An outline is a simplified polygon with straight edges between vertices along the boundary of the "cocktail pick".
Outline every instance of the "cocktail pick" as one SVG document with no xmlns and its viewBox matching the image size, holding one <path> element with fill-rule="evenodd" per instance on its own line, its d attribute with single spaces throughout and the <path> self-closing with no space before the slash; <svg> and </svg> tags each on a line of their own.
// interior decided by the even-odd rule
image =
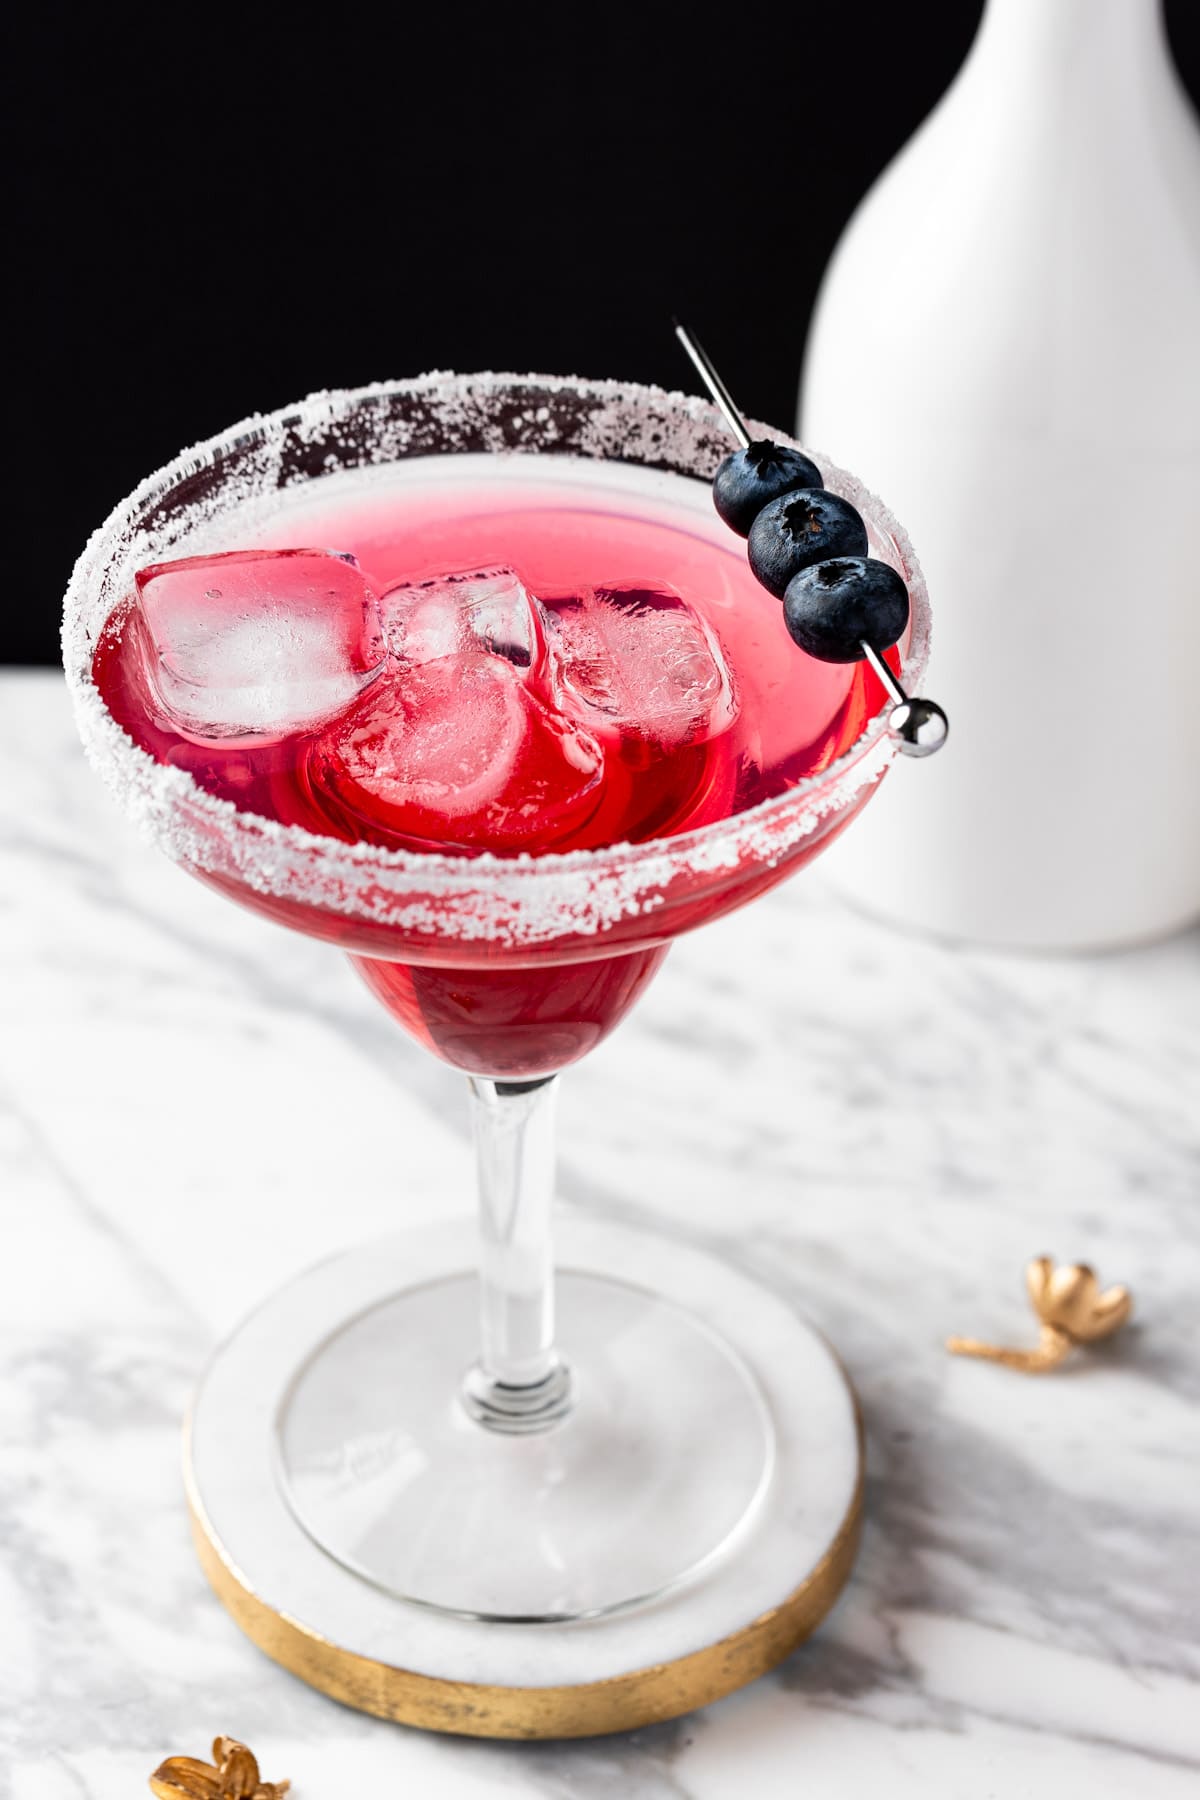
<svg viewBox="0 0 1200 1800">
<path fill-rule="evenodd" d="M 178 1756 L 165 1760 L 149 1779 L 149 1785 L 157 1800 L 283 1800 L 291 1785 L 288 1780 L 273 1783 L 261 1781 L 257 1761 L 247 1746 L 232 1738 L 222 1736 L 215 1738 L 212 1749 L 213 1763 L 208 1764 L 192 1757 Z"/>
<path fill-rule="evenodd" d="M 902 753 L 919 758 L 934 754 L 945 743 L 949 728 L 945 713 L 935 702 L 919 697 L 910 698 L 878 649 L 865 640 L 861 640 L 863 655 L 880 681 L 893 704 L 889 719 L 889 732 Z M 743 450 L 751 444 L 750 434 L 723 380 L 700 343 L 682 322 L 675 318 L 673 322 L 676 335 L 722 414 L 730 431 Z"/>
<path fill-rule="evenodd" d="M 1041 1324 L 1041 1337 L 1037 1348 L 1017 1349 L 992 1346 L 975 1339 L 954 1336 L 946 1339 L 946 1348 L 954 1354 L 990 1360 L 1024 1373 L 1040 1374 L 1057 1367 L 1073 1348 L 1110 1336 L 1131 1316 L 1133 1296 L 1125 1286 L 1113 1286 L 1101 1294 L 1094 1271 L 1085 1264 L 1055 1266 L 1051 1258 L 1042 1256 L 1031 1261 L 1026 1267 L 1026 1282 L 1032 1304 Z"/>
</svg>

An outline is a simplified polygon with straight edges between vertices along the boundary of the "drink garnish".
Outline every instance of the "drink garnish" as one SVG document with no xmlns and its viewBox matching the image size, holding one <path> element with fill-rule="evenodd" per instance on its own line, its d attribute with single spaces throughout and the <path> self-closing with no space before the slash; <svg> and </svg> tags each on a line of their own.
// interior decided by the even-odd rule
<svg viewBox="0 0 1200 1800">
<path fill-rule="evenodd" d="M 759 582 L 781 600 L 791 580 L 808 566 L 838 557 L 866 557 L 869 539 L 862 517 L 850 502 L 823 489 L 805 488 L 784 495 L 762 507 L 752 525 L 747 545 L 750 568 Z"/>
<path fill-rule="evenodd" d="M 907 588 L 901 576 L 887 563 L 863 555 L 820 560 L 798 571 L 788 584 L 783 598 L 785 624 L 794 642 L 807 653 L 824 661 L 843 663 L 861 660 L 863 642 L 887 648 L 896 642 L 907 625 L 909 609 Z"/>
<path fill-rule="evenodd" d="M 935 753 L 945 743 L 949 727 L 945 712 L 932 700 L 908 696 L 882 654 L 899 640 L 909 620 L 909 596 L 902 576 L 886 562 L 866 556 L 867 534 L 861 517 L 849 503 L 825 492 L 819 470 L 803 453 L 769 440 L 753 440 L 714 364 L 695 337 L 676 318 L 673 329 L 740 446 L 719 464 L 713 483 L 714 506 L 723 519 L 749 540 L 749 563 L 758 581 L 783 601 L 786 628 L 799 647 L 818 660 L 839 663 L 867 660 L 892 702 L 888 731 L 902 753 L 919 758 Z M 786 470 L 804 464 L 816 472 L 816 479 L 783 486 Z M 818 555 L 804 555 L 804 537 L 810 536 Z M 754 516 L 748 516 L 756 494 L 763 494 Z M 787 495 L 793 496 L 794 517 L 789 515 Z M 856 554 L 843 553 L 853 543 Z"/>
<path fill-rule="evenodd" d="M 820 489 L 823 479 L 817 466 L 806 456 L 788 446 L 766 439 L 749 442 L 723 459 L 713 480 L 714 505 L 724 522 L 745 538 L 764 506 L 769 502 L 798 490 Z"/>
</svg>

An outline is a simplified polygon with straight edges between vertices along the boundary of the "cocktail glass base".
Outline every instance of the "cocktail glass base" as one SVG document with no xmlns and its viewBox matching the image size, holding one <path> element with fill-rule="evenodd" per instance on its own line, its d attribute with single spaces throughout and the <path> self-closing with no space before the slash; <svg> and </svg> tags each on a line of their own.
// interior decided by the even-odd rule
<svg viewBox="0 0 1200 1800">
<path fill-rule="evenodd" d="M 479 1426 L 459 1397 L 473 1332 L 475 1225 L 464 1220 L 349 1251 L 299 1277 L 267 1301 L 218 1351 L 200 1385 L 188 1427 L 187 1479 L 200 1560 L 219 1597 L 248 1636 L 292 1672 L 348 1705 L 414 1726 L 486 1737 L 568 1737 L 617 1731 L 676 1716 L 745 1684 L 781 1660 L 825 1615 L 851 1571 L 861 1504 L 861 1436 L 855 1397 L 833 1352 L 786 1300 L 730 1263 L 661 1233 L 566 1215 L 556 1224 L 561 1348 L 571 1376 L 570 1406 L 548 1431 L 505 1434 Z"/>
</svg>

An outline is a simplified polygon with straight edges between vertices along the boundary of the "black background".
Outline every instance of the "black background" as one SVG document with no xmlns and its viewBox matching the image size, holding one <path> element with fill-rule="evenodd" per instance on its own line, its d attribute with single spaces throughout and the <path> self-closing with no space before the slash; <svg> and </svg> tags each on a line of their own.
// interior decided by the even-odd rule
<svg viewBox="0 0 1200 1800">
<path fill-rule="evenodd" d="M 187 443 L 313 390 L 450 366 L 609 375 L 695 388 L 668 326 L 673 311 L 695 323 L 746 412 L 789 425 L 805 330 L 823 265 L 856 201 L 948 85 L 978 26 L 980 0 L 810 7 L 630 5 L 405 8 L 387 15 L 359 8 L 172 8 L 37 12 L 9 25 L 4 117 L 6 178 L 15 200 L 9 238 L 8 469 L 2 661 L 55 661 L 60 593 L 88 533 L 137 481 Z M 1167 0 L 1168 29 L 1185 85 L 1200 94 L 1200 22 L 1196 0 Z"/>
</svg>

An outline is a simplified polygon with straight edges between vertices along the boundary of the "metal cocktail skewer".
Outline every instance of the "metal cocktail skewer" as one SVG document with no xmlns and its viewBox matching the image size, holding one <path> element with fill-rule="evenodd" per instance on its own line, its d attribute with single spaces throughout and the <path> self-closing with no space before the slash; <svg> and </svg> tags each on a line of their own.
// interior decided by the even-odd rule
<svg viewBox="0 0 1200 1800">
<path fill-rule="evenodd" d="M 889 719 L 889 731 L 902 753 L 915 757 L 929 756 L 942 747 L 948 734 L 948 719 L 937 703 L 918 697 L 910 698 L 880 652 L 869 642 L 861 640 L 862 653 L 893 703 Z M 726 386 L 698 339 L 676 318 L 673 322 L 676 335 L 722 414 L 731 433 L 743 449 L 749 446 L 751 438 Z"/>
<path fill-rule="evenodd" d="M 681 321 L 676 318 L 672 321 L 676 335 L 721 412 L 731 432 L 743 449 L 749 446 L 751 438 L 727 388 L 711 360 L 698 341 Z"/>
</svg>

